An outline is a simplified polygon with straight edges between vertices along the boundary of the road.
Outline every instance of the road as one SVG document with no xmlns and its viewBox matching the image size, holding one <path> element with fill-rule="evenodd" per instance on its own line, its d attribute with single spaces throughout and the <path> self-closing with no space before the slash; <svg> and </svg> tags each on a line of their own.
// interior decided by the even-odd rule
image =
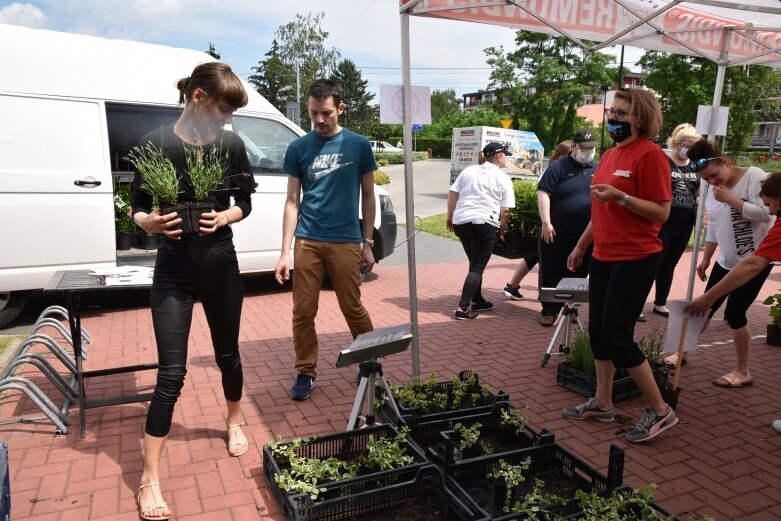
<svg viewBox="0 0 781 521">
<path fill-rule="evenodd" d="M 450 161 L 445 159 L 435 159 L 426 161 L 419 161 L 413 163 L 414 215 L 422 218 L 434 215 L 446 213 L 447 196 L 449 187 L 450 169 Z M 391 178 L 391 184 L 383 187 L 389 192 L 399 224 L 406 223 L 404 165 L 388 165 L 379 169 Z"/>
</svg>

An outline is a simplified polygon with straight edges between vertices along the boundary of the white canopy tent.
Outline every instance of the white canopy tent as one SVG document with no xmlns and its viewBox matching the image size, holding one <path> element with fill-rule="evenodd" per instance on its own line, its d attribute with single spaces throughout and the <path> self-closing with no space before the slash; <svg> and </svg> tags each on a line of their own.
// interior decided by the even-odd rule
<svg viewBox="0 0 781 521">
<path fill-rule="evenodd" d="M 753 64 L 781 68 L 781 2 L 776 0 L 453 0 L 400 0 L 401 23 L 404 142 L 411 143 L 410 50 L 409 16 L 418 16 L 484 23 L 522 30 L 563 36 L 585 49 L 594 52 L 609 46 L 626 45 L 704 58 L 717 63 L 718 69 L 708 136 L 714 138 L 726 67 Z M 413 326 L 413 374 L 419 375 L 414 229 L 407 226 L 411 322 Z M 405 147 L 405 187 L 406 223 L 414 223 L 414 197 L 411 147 Z M 686 300 L 691 300 L 704 205 L 700 205 L 697 218 L 695 243 Z"/>
</svg>

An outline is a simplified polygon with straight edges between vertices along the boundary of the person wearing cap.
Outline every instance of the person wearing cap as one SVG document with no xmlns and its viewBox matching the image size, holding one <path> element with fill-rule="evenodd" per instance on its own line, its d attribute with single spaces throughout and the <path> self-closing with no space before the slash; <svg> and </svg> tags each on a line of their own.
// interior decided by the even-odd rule
<svg viewBox="0 0 781 521">
<path fill-rule="evenodd" d="M 477 318 L 480 311 L 487 311 L 493 308 L 493 304 L 485 299 L 482 293 L 482 275 L 491 256 L 496 240 L 504 241 L 503 235 L 506 228 L 510 209 L 515 206 L 515 197 L 512 183 L 508 175 L 500 169 L 506 166 L 506 157 L 512 155 L 505 143 L 494 142 L 486 144 L 479 156 L 479 164 L 468 167 L 461 172 L 449 190 L 447 208 L 447 229 L 458 235 L 469 261 L 469 270 L 464 283 L 458 306 L 455 311 L 455 318 L 460 320 Z"/>
<path fill-rule="evenodd" d="M 591 192 L 590 187 L 597 164 L 593 161 L 596 145 L 593 131 L 587 128 L 580 128 L 573 137 L 570 153 L 549 165 L 539 181 L 537 193 L 539 211 L 542 223 L 542 230 L 539 243 L 541 286 L 547 288 L 556 286 L 563 277 L 572 276 L 567 269 L 567 258 L 579 240 L 590 220 L 591 210 Z M 553 325 L 562 304 L 555 302 L 542 302 L 541 325 L 548 327 Z M 575 277 L 586 277 L 591 255 L 590 246 L 585 253 L 583 262 L 575 272 Z"/>
</svg>

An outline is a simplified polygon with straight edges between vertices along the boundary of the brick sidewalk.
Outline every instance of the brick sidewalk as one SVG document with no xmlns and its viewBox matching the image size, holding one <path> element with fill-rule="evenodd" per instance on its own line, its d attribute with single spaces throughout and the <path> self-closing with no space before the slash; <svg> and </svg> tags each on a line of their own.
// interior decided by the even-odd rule
<svg viewBox="0 0 781 521">
<path fill-rule="evenodd" d="M 557 440 L 605 472 L 610 443 L 626 448 L 625 481 L 634 486 L 657 482 L 657 499 L 673 512 L 706 514 L 723 519 L 758 520 L 781 519 L 781 438 L 768 425 L 781 415 L 781 350 L 756 339 L 752 343 L 753 388 L 731 390 L 716 388 L 709 381 L 733 368 L 734 352 L 730 344 L 706 347 L 693 354 L 681 377 L 680 424 L 648 444 L 628 444 L 623 436 L 639 416 L 637 399 L 617 404 L 618 422 L 611 424 L 563 420 L 560 409 L 579 401 L 581 397 L 555 384 L 557 356 L 543 369 L 538 364 L 554 330 L 539 326 L 539 305 L 533 301 L 504 301 L 500 291 L 515 268 L 515 262 L 493 257 L 484 277 L 485 294 L 497 307 L 473 321 L 454 321 L 452 316 L 466 269 L 466 260 L 454 261 L 450 255 L 442 262 L 421 251 L 417 268 L 421 372 L 436 371 L 442 380 L 463 369 L 474 369 L 491 388 L 507 390 L 514 405 L 524 406 L 532 424 L 555 431 Z M 202 308 L 197 307 L 192 329 L 188 374 L 161 466 L 164 495 L 178 520 L 282 520 L 262 474 L 261 446 L 277 433 L 287 437 L 343 431 L 356 393 L 354 368 L 334 369 L 337 352 L 351 342 L 333 292 L 323 291 L 317 325 L 321 340 L 320 373 L 310 401 L 293 403 L 286 395 L 294 377 L 290 320 L 293 299 L 289 288 L 280 289 L 266 279 L 249 280 L 240 336 L 245 376 L 245 431 L 253 444 L 247 454 L 238 459 L 227 456 L 222 395 Z M 147 403 L 87 410 L 87 438 L 79 441 L 75 424 L 67 435 L 55 437 L 48 421 L 0 426 L 0 438 L 9 440 L 13 520 L 137 520 L 134 496 L 142 470 L 141 443 Z M 145 308 L 89 313 L 82 322 L 94 337 L 86 369 L 147 362 L 155 358 L 150 312 Z M 379 266 L 362 288 L 364 299 L 377 327 L 409 321 L 406 265 L 397 261 L 407 254 L 402 246 L 394 261 Z M 90 398 L 153 385 L 154 373 L 91 380 Z M 0 420 L 39 413 L 20 392 L 6 392 L 0 403 Z M 411 351 L 388 358 L 383 365 L 389 380 L 399 382 L 411 377 Z M 718 319 L 700 341 L 707 344 L 730 339 L 730 330 Z M 755 335 L 764 334 L 768 308 L 755 304 L 749 312 Z M 680 264 L 671 298 L 683 298 L 689 259 L 686 253 Z M 648 324 L 638 324 L 638 335 L 666 325 L 661 317 L 651 314 L 647 304 Z M 417 250 L 432 245 L 451 251 L 459 245 L 422 235 Z M 781 273 L 776 269 L 764 287 L 760 299 L 781 287 Z M 520 289 L 528 297 L 535 297 L 536 269 Z M 43 386 L 43 378 L 31 370 L 24 374 Z"/>
</svg>

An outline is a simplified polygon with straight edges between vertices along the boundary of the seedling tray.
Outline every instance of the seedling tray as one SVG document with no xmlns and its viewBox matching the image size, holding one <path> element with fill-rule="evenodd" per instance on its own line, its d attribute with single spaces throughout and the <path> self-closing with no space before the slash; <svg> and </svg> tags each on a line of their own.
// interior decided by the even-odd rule
<svg viewBox="0 0 781 521">
<path fill-rule="evenodd" d="M 586 397 L 594 397 L 596 394 L 597 381 L 595 376 L 592 376 L 572 367 L 567 362 L 560 362 L 557 368 L 556 383 L 559 385 Z M 612 391 L 612 401 L 617 402 L 622 401 L 642 394 L 633 380 L 629 375 L 622 371 L 623 375 L 618 376 L 614 379 Z M 654 369 L 655 372 L 662 372 L 666 380 L 669 369 L 665 366 L 659 366 Z"/>
<path fill-rule="evenodd" d="M 560 519 L 565 520 L 578 520 L 583 518 L 583 511 L 579 506 L 579 500 L 575 500 L 568 504 L 565 511 L 569 513 Z M 655 502 L 651 504 L 651 505 L 660 521 L 666 521 L 672 514 L 659 504 Z M 616 492 L 631 491 L 633 489 L 627 485 L 623 485 L 615 489 Z M 633 514 L 639 518 L 639 513 L 631 512 L 625 515 L 628 520 Z M 605 495 L 613 493 L 614 491 L 609 491 L 602 493 Z"/>
<path fill-rule="evenodd" d="M 501 390 L 496 395 L 489 392 L 483 396 L 479 403 L 469 406 L 465 406 L 455 409 L 433 412 L 426 412 L 417 407 L 407 408 L 397 403 L 401 417 L 397 416 L 392 407 L 387 403 L 383 403 L 378 410 L 384 420 L 397 428 L 404 425 L 413 427 L 423 422 L 446 420 L 483 413 L 489 413 L 497 402 L 509 401 L 509 395 Z M 437 392 L 449 393 L 453 386 L 453 381 L 445 381 L 437 384 Z M 386 392 L 383 386 L 377 386 L 376 391 L 378 400 L 382 401 L 385 397 Z M 457 376 L 463 381 L 471 372 L 463 371 Z M 423 383 L 421 387 L 427 384 Z"/>
<path fill-rule="evenodd" d="M 338 509 L 331 509 L 320 505 L 340 504 L 342 510 L 354 515 L 360 511 L 383 508 L 381 499 L 384 493 L 376 492 L 377 500 L 359 500 L 357 504 L 353 505 L 350 498 L 363 492 L 411 481 L 418 469 L 428 465 L 422 452 L 414 443 L 406 441 L 406 454 L 414 458 L 415 463 L 403 468 L 371 473 L 343 480 L 320 484 L 327 489 L 317 501 L 313 501 L 308 495 L 284 490 L 280 488 L 274 478 L 290 466 L 288 461 L 280 461 L 267 445 L 263 449 L 263 466 L 264 474 L 272 492 L 279 503 L 286 519 L 298 521 L 322 519 L 337 520 L 345 517 L 335 517 Z M 296 456 L 310 458 L 323 458 L 336 457 L 345 461 L 357 458 L 366 447 L 370 436 L 377 438 L 395 437 L 398 433 L 391 425 L 376 425 L 357 430 L 321 436 L 296 449 Z M 319 514 L 321 508 L 325 508 L 327 514 Z"/>
</svg>

